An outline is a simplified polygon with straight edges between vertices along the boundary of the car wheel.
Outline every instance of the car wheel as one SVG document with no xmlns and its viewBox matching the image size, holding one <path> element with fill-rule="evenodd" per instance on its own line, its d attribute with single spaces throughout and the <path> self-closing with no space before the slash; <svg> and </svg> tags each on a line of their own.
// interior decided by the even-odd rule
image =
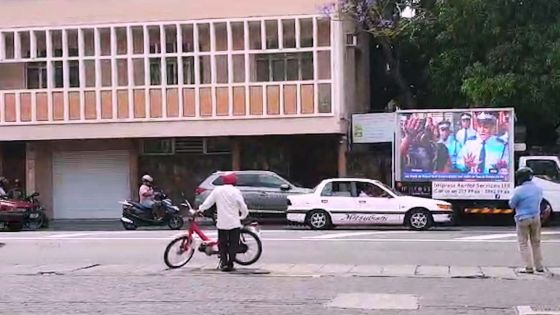
<svg viewBox="0 0 560 315">
<path fill-rule="evenodd" d="M 430 212 L 426 210 L 422 209 L 412 209 L 408 214 L 406 218 L 406 224 L 412 229 L 417 231 L 426 230 L 430 228 L 433 224 L 433 218 Z"/>
<path fill-rule="evenodd" d="M 307 224 L 314 230 L 320 230 L 327 229 L 332 227 L 332 222 L 330 216 L 326 211 L 322 210 L 313 210 L 308 216 L 307 220 Z"/>
<path fill-rule="evenodd" d="M 541 222 L 542 226 L 548 226 L 551 224 L 553 217 L 553 213 L 551 205 L 545 200 L 541 201 L 540 210 Z"/>
</svg>

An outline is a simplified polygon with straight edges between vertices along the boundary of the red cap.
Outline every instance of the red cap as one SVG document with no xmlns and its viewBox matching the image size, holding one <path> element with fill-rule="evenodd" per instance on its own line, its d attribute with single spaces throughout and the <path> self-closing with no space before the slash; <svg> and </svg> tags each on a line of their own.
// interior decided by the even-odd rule
<svg viewBox="0 0 560 315">
<path fill-rule="evenodd" d="M 228 185 L 236 185 L 237 181 L 237 178 L 235 173 L 231 172 L 223 175 L 222 176 L 223 184 Z"/>
</svg>

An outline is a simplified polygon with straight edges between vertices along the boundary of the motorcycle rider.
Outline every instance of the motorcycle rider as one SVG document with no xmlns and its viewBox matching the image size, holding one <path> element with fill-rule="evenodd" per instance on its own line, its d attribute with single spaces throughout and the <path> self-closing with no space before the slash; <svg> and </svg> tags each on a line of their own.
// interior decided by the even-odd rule
<svg viewBox="0 0 560 315">
<path fill-rule="evenodd" d="M 2 176 L 0 176 L 0 197 L 2 196 L 6 196 L 7 194 L 5 190 L 7 187 L 9 183 L 8 179 Z"/>
<path fill-rule="evenodd" d="M 14 182 L 14 186 L 9 190 L 7 194 L 10 199 L 23 199 L 24 197 L 24 193 L 21 187 L 21 183 L 19 179 L 15 179 Z"/>
<path fill-rule="evenodd" d="M 151 210 L 151 213 L 155 220 L 160 220 L 157 212 L 158 205 L 155 199 L 155 195 L 153 187 L 153 178 L 147 174 L 142 177 L 142 184 L 139 190 L 139 200 L 140 204 L 147 208 Z"/>
<path fill-rule="evenodd" d="M 220 255 L 220 269 L 226 272 L 233 271 L 235 258 L 240 240 L 241 220 L 246 218 L 249 214 L 247 206 L 239 189 L 235 187 L 237 180 L 235 173 L 231 172 L 222 175 L 223 185 L 215 188 L 199 208 L 199 212 L 204 212 L 216 204 L 217 212 L 218 243 Z"/>
</svg>

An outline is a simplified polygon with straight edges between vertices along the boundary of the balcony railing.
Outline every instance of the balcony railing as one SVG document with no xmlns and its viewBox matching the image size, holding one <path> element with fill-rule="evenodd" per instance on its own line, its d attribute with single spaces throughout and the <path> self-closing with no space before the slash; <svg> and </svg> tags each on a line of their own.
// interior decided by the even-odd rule
<svg viewBox="0 0 560 315">
<path fill-rule="evenodd" d="M 322 116 L 332 115 L 331 96 L 331 83 L 277 82 L 250 84 L 184 87 L 153 88 L 149 87 L 137 88 L 65 89 L 0 91 L 0 121 L 1 125 L 80 123 L 105 122 L 187 120 L 208 119 L 239 119 Z M 315 91 L 316 85 L 320 91 Z"/>
</svg>

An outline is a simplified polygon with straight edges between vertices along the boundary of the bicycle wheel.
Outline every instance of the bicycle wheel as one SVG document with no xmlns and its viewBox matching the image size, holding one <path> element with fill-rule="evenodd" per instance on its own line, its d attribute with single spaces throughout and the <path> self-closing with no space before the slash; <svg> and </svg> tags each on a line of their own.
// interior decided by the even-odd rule
<svg viewBox="0 0 560 315">
<path fill-rule="evenodd" d="M 248 230 L 242 229 L 240 233 L 240 241 L 238 254 L 236 256 L 235 262 L 241 265 L 245 266 L 253 264 L 259 259 L 262 254 L 262 244 L 258 236 L 254 233 Z"/>
<path fill-rule="evenodd" d="M 186 236 L 182 236 L 175 239 L 169 243 L 165 250 L 164 257 L 164 261 L 167 266 L 174 269 L 182 267 L 188 263 L 192 258 L 194 254 L 194 249 L 190 246 L 192 241 Z"/>
</svg>

